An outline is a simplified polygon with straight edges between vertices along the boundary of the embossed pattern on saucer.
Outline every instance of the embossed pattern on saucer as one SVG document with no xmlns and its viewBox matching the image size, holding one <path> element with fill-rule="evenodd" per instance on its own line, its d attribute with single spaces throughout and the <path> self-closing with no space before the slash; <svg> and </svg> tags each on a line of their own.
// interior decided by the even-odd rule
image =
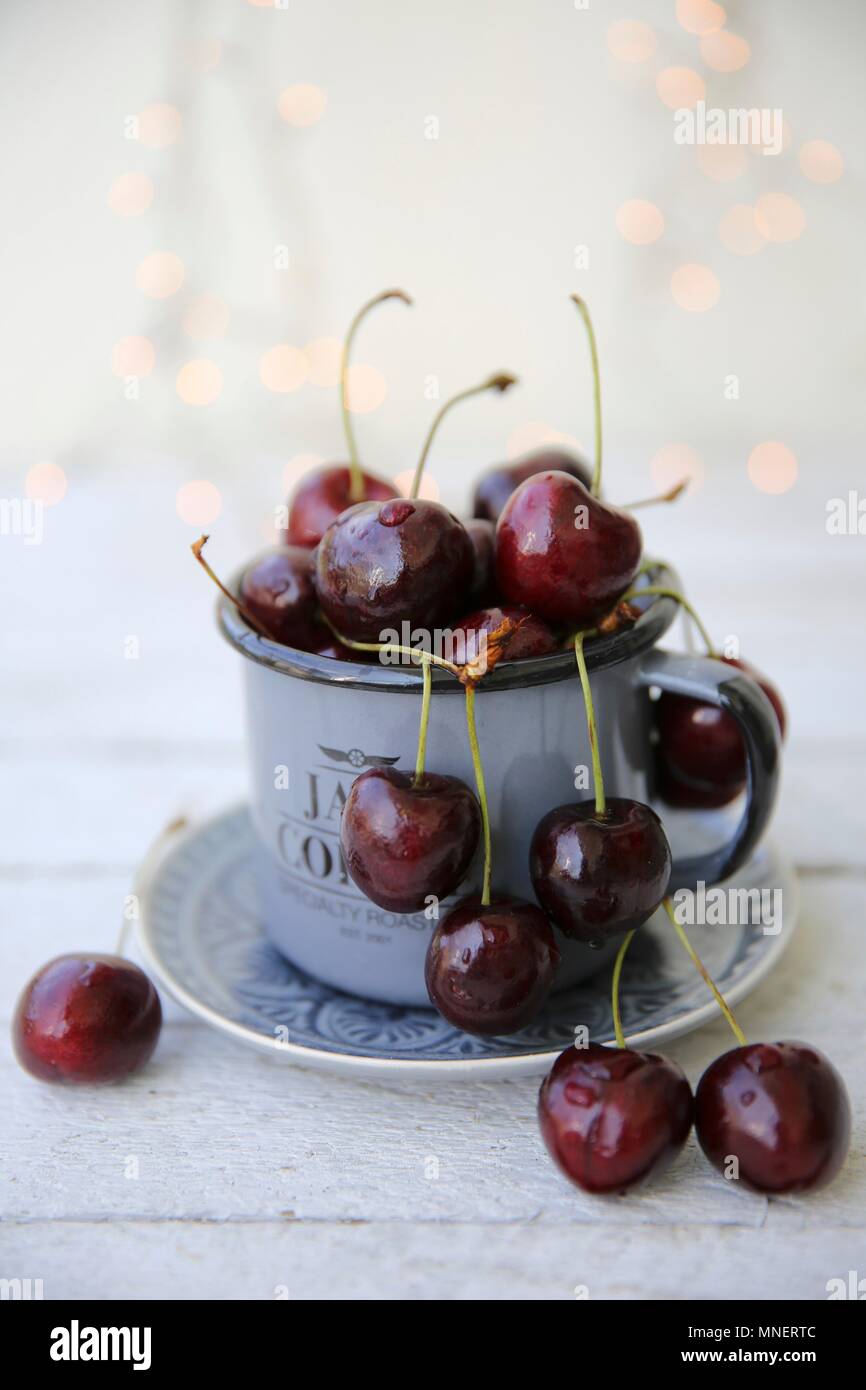
<svg viewBox="0 0 866 1390">
<path fill-rule="evenodd" d="M 257 914 L 256 843 L 247 807 L 236 807 L 171 837 L 143 869 L 138 889 L 142 909 L 137 931 L 142 953 L 157 978 L 179 1002 L 223 1032 L 289 1061 L 358 1075 L 425 1076 L 428 1080 L 544 1074 L 557 1054 L 574 1039 L 574 1027 L 585 1024 L 593 1041 L 612 1040 L 609 969 L 574 989 L 554 996 L 545 1012 L 529 1028 L 509 1037 L 482 1039 L 457 1032 L 431 1009 L 394 1007 L 344 994 L 311 978 L 279 954 L 266 937 Z M 634 939 L 623 974 L 621 1001 L 625 1034 L 635 1046 L 650 1047 L 695 1028 L 718 1015 L 716 1006 L 660 912 Z M 766 845 L 729 887 L 782 890 L 785 923 L 775 936 L 752 926 L 695 927 L 689 930 L 706 965 L 731 1004 L 746 996 L 773 967 L 791 938 L 798 908 L 795 874 L 772 845 Z"/>
</svg>

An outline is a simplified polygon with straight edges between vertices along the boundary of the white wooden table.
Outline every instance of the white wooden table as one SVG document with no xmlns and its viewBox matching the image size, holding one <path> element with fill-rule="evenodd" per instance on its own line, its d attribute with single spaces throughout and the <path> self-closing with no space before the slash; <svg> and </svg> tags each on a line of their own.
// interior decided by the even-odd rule
<svg viewBox="0 0 866 1390">
<path fill-rule="evenodd" d="M 829 1190 L 810 1199 L 766 1201 L 723 1182 L 706 1165 L 693 1139 L 669 1175 L 640 1194 L 605 1202 L 581 1196 L 560 1179 L 543 1151 L 534 1120 L 534 1081 L 435 1088 L 355 1082 L 290 1068 L 230 1043 L 172 1006 L 154 1063 L 123 1087 L 79 1093 L 41 1086 L 17 1070 L 8 1043 L 8 1022 L 18 990 L 30 971 L 61 949 L 112 949 L 134 869 L 148 845 L 173 816 L 211 813 L 243 791 L 239 673 L 212 626 L 212 596 L 185 549 L 192 536 L 173 513 L 177 476 L 169 461 L 152 458 L 129 465 L 98 461 L 49 517 L 42 547 L 3 536 L 2 824 L 0 828 L 0 1002 L 5 1038 L 0 1053 L 0 1277 L 43 1278 L 45 1297 L 568 1299 L 584 1284 L 591 1298 L 824 1298 L 828 1279 L 866 1272 L 866 1172 L 863 1123 L 866 972 L 863 655 L 850 638 L 862 632 L 862 538 L 830 544 L 803 507 L 774 538 L 731 505 L 728 534 L 719 495 L 695 497 L 687 526 L 659 513 L 647 530 L 657 551 L 675 557 L 715 632 L 741 631 L 744 650 L 778 678 L 793 714 L 783 796 L 774 829 L 798 864 L 802 881 L 801 927 L 780 969 L 737 1012 L 753 1038 L 802 1037 L 828 1052 L 848 1080 L 856 1113 L 848 1169 Z M 212 542 L 212 559 L 227 571 L 250 547 L 275 479 L 259 478 L 246 490 L 235 485 Z M 693 1081 L 730 1039 L 721 1022 L 670 1047 Z M 138 638 L 138 658 L 124 656 L 128 637 Z"/>
</svg>

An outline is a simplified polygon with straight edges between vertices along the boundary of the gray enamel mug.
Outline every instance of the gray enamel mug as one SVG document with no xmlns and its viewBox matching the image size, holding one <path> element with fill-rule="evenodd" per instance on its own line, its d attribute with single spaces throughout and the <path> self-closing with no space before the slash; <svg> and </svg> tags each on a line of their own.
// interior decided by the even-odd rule
<svg viewBox="0 0 866 1390">
<path fill-rule="evenodd" d="M 364 897 L 347 875 L 339 844 L 340 814 L 354 776 L 369 766 L 390 765 L 414 769 L 422 682 L 421 669 L 378 665 L 356 665 L 288 648 L 257 636 L 226 601 L 218 609 L 220 630 L 244 658 L 252 816 L 260 842 L 260 898 L 266 932 L 279 951 L 307 973 L 341 990 L 396 1005 L 427 1005 L 423 961 L 435 923 L 424 916 L 389 914 Z M 756 849 L 772 812 L 778 782 L 779 730 L 770 702 L 751 678 L 718 661 L 659 650 L 657 644 L 677 614 L 675 601 L 658 596 L 630 629 L 594 641 L 587 649 L 607 794 L 652 799 L 651 687 L 723 706 L 740 724 L 748 756 L 748 782 L 743 813 L 727 842 L 710 853 L 675 859 L 670 889 L 727 879 Z M 527 862 L 535 824 L 552 807 L 591 796 L 591 790 L 575 791 L 575 768 L 591 763 L 582 693 L 572 651 L 496 666 L 477 688 L 476 716 L 492 826 L 494 891 L 534 900 Z M 462 687 L 450 672 L 434 668 L 426 766 L 432 771 L 456 775 L 474 787 Z M 599 950 L 557 936 L 563 957 L 557 987 L 573 985 L 608 962 L 616 945 Z M 459 895 L 480 888 L 480 850 Z M 660 567 L 650 582 L 677 586 L 676 576 Z"/>
</svg>

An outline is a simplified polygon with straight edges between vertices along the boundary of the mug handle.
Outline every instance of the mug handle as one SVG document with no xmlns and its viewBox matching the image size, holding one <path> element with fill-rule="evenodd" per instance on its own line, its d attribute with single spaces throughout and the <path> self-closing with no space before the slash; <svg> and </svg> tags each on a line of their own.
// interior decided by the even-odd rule
<svg viewBox="0 0 866 1390">
<path fill-rule="evenodd" d="M 654 649 L 646 654 L 639 669 L 638 682 L 643 687 L 655 686 L 663 691 L 700 700 L 720 707 L 734 718 L 740 727 L 747 753 L 746 805 L 741 819 L 728 842 L 715 850 L 674 861 L 669 888 L 671 894 L 679 888 L 694 888 L 698 881 L 713 884 L 727 879 L 742 865 L 759 843 L 773 810 L 779 783 L 781 736 L 777 719 L 771 703 L 756 682 L 743 673 L 715 659 Z"/>
</svg>

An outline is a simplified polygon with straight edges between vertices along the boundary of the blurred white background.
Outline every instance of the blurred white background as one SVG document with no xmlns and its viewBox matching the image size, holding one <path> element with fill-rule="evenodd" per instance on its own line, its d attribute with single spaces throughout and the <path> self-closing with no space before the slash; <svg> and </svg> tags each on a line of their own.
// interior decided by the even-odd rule
<svg viewBox="0 0 866 1390">
<path fill-rule="evenodd" d="M 429 469 L 445 501 L 465 506 L 473 473 L 548 436 L 593 439 L 588 354 L 568 293 L 583 292 L 596 315 L 603 374 L 607 496 L 626 501 L 687 470 L 697 481 L 679 507 L 645 515 L 648 545 L 677 561 L 717 637 L 736 632 L 746 653 L 794 690 L 794 728 L 826 733 L 828 685 L 853 692 L 864 662 L 839 636 L 840 613 L 862 588 L 864 537 L 827 535 L 826 504 L 862 477 L 864 319 L 862 54 L 866 45 L 866 9 L 856 0 L 814 6 L 701 0 L 481 0 L 445 3 L 155 0 L 145 5 L 6 3 L 0 21 L 4 155 L 2 411 L 3 494 L 53 498 L 42 547 L 2 542 L 16 572 L 9 639 L 14 660 L 56 662 L 83 633 L 106 664 L 115 659 L 122 632 L 147 633 L 150 656 L 175 655 L 160 633 L 160 605 L 188 614 L 197 661 L 214 662 L 209 600 L 185 546 L 204 527 L 213 531 L 212 559 L 227 571 L 272 534 L 273 507 L 306 466 L 344 453 L 332 373 L 335 343 L 359 303 L 388 284 L 411 291 L 416 308 L 384 307 L 358 341 L 357 432 L 367 465 L 394 476 L 412 467 L 435 401 L 500 366 L 521 375 L 519 391 L 462 407 L 442 433 Z M 674 108 L 703 95 L 709 108 L 781 108 L 787 147 L 775 158 L 745 147 L 695 148 L 674 143 Z"/>
</svg>

